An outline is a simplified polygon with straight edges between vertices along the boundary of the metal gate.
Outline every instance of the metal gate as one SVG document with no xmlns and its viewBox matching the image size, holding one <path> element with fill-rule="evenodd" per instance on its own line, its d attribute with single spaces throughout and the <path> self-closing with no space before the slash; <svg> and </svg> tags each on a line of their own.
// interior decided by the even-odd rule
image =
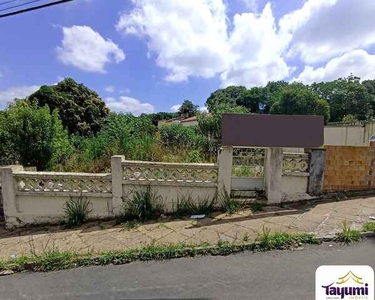
<svg viewBox="0 0 375 300">
<path fill-rule="evenodd" d="M 264 166 L 266 149 L 262 148 L 253 148 L 233 147 L 232 173 L 232 177 L 231 182 L 232 190 L 249 191 L 260 191 L 264 190 Z"/>
</svg>

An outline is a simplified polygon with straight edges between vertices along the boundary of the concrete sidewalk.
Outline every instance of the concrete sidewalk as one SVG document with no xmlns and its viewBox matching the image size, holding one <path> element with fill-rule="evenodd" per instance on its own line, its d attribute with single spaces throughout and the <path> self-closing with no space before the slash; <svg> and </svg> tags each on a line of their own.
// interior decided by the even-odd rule
<svg viewBox="0 0 375 300">
<path fill-rule="evenodd" d="M 363 223 L 369 221 L 369 215 L 375 215 L 375 197 L 368 197 L 328 202 L 319 202 L 307 204 L 296 204 L 284 208 L 276 207 L 264 207 L 265 211 L 254 213 L 246 211 L 230 216 L 223 214 L 213 214 L 212 218 L 206 218 L 197 222 L 189 219 L 179 220 L 171 220 L 167 218 L 154 222 L 150 222 L 133 229 L 128 229 L 122 225 L 115 225 L 114 221 L 89 223 L 77 229 L 69 230 L 59 226 L 51 226 L 37 227 L 12 231 L 0 229 L 0 259 L 7 259 L 11 255 L 30 254 L 31 250 L 40 252 L 53 246 L 57 247 L 61 250 L 75 250 L 79 252 L 128 249 L 144 246 L 153 242 L 165 244 L 184 242 L 191 244 L 198 244 L 204 242 L 214 244 L 221 240 L 231 242 L 240 242 L 244 240 L 252 241 L 264 227 L 271 228 L 271 232 L 283 232 L 296 233 L 307 232 L 314 233 L 319 236 L 330 236 L 340 231 L 343 221 L 347 220 L 352 229 L 360 229 Z"/>
</svg>

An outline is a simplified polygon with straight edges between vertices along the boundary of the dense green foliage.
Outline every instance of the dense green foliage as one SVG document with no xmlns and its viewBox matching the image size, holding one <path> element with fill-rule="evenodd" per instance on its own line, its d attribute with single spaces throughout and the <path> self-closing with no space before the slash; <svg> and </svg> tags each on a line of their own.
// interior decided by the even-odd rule
<svg viewBox="0 0 375 300">
<path fill-rule="evenodd" d="M 72 149 L 69 142 L 67 133 L 63 128 L 56 109 L 50 114 L 48 107 L 38 108 L 23 101 L 19 101 L 14 105 L 10 106 L 0 117 L 0 158 L 7 160 L 17 161 L 26 166 L 35 166 L 39 169 L 43 169 L 50 168 L 63 160 L 70 154 Z"/>
<path fill-rule="evenodd" d="M 348 120 L 347 116 L 351 115 L 350 120 L 367 120 L 375 118 L 375 80 L 367 80 L 360 83 L 360 78 L 351 75 L 346 78 L 342 78 L 329 82 L 314 83 L 310 85 L 305 85 L 301 83 L 289 83 L 282 81 L 274 82 L 270 82 L 264 87 L 254 87 L 248 90 L 242 86 L 237 87 L 233 86 L 218 90 L 210 95 L 207 100 L 206 105 L 210 112 L 224 103 L 230 106 L 242 106 L 247 108 L 252 113 L 269 114 L 267 113 L 304 114 L 314 114 L 323 115 L 326 121 L 336 121 Z"/>
<path fill-rule="evenodd" d="M 330 121 L 342 121 L 343 117 L 347 115 L 353 115 L 358 120 L 372 119 L 374 116 L 374 109 L 373 111 L 374 102 L 373 98 L 364 84 L 361 84 L 359 77 L 349 76 L 348 78 L 340 79 L 331 82 L 321 83 L 315 83 L 311 85 L 310 89 L 322 98 L 326 100 L 330 107 L 330 112 L 331 116 Z"/>
<path fill-rule="evenodd" d="M 82 84 L 79 84 L 70 78 L 67 78 L 55 85 L 49 86 L 43 86 L 37 91 L 28 97 L 28 101 L 37 103 L 41 107 L 48 106 L 51 111 L 59 108 L 59 114 L 63 124 L 70 134 L 77 134 L 86 136 L 99 131 L 109 111 L 104 102 L 97 93 L 89 89 Z"/>
<path fill-rule="evenodd" d="M 215 162 L 221 143 L 221 126 L 223 113 L 292 114 L 315 114 L 324 116 L 325 121 L 354 121 L 371 120 L 375 118 L 375 80 L 368 80 L 361 82 L 359 77 L 351 76 L 329 82 L 306 85 L 299 83 L 289 83 L 284 81 L 270 82 L 265 87 L 253 87 L 249 89 L 243 86 L 232 86 L 212 92 L 205 104 L 210 113 L 200 113 L 197 106 L 188 100 L 184 101 L 177 113 L 162 112 L 137 116 L 126 114 L 111 113 L 97 93 L 69 78 L 53 86 L 43 86 L 36 92 L 25 99 L 18 99 L 4 111 L 0 111 L 0 166 L 17 162 L 27 166 L 35 166 L 40 170 L 101 172 L 110 170 L 110 156 L 115 155 L 124 155 L 126 159 L 135 160 L 196 163 L 201 162 Z M 183 116 L 189 117 L 197 115 L 198 125 L 189 127 L 187 123 L 166 123 L 158 128 L 158 121 L 172 119 Z"/>
<path fill-rule="evenodd" d="M 324 116 L 326 122 L 328 121 L 330 116 L 330 112 L 328 103 L 309 90 L 305 89 L 295 88 L 286 88 L 281 91 L 279 96 L 272 106 L 270 112 L 272 114 L 299 115 L 309 114 L 314 115 L 320 115 Z"/>
</svg>

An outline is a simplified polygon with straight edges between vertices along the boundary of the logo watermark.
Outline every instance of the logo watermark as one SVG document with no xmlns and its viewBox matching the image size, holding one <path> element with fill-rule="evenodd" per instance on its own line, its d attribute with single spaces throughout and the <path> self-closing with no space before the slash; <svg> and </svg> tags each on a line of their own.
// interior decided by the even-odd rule
<svg viewBox="0 0 375 300">
<path fill-rule="evenodd" d="M 327 266 L 320 266 L 316 271 L 316 280 L 315 278 L 316 285 L 315 289 L 316 293 L 316 300 L 340 299 L 355 300 L 374 300 L 374 270 L 369 266 L 349 266 Z"/>
</svg>

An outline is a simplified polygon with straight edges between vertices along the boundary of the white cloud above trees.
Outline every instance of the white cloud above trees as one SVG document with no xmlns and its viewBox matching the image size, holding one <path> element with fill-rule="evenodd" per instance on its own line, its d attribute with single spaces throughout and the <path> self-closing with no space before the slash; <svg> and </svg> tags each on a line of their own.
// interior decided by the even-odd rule
<svg viewBox="0 0 375 300">
<path fill-rule="evenodd" d="M 181 106 L 181 104 L 175 104 L 177 105 L 174 105 L 169 109 L 173 112 L 178 112 Z"/>
<path fill-rule="evenodd" d="M 105 39 L 97 32 L 88 26 L 74 26 L 70 27 L 62 27 L 63 34 L 63 38 L 61 46 L 57 47 L 56 50 L 57 57 L 63 64 L 73 66 L 83 71 L 101 73 L 105 73 L 105 66 L 110 63 L 119 63 L 125 59 L 125 53 L 120 49 L 118 45 L 114 43 L 109 39 Z"/>
<path fill-rule="evenodd" d="M 31 86 L 21 86 L 11 87 L 5 90 L 0 91 L 0 109 L 2 109 L 6 107 L 7 103 L 14 102 L 12 101 L 16 98 L 24 98 L 28 96 L 36 91 L 41 87 L 37 85 L 33 85 Z"/>
<path fill-rule="evenodd" d="M 123 96 L 122 96 L 118 99 L 111 97 L 106 98 L 105 101 L 107 105 L 112 111 L 124 113 L 131 113 L 135 115 L 139 115 L 143 113 L 152 113 L 155 111 L 155 107 L 149 103 L 143 103 L 139 100 L 134 98 Z"/>
<path fill-rule="evenodd" d="M 175 1 L 159 0 L 133 0 L 133 10 L 122 13 L 116 25 L 118 31 L 127 35 L 135 35 L 145 40 L 151 58 L 155 60 L 157 65 L 167 70 L 165 80 L 173 82 L 185 81 L 192 77 L 210 78 L 219 76 L 223 86 L 234 85 L 244 85 L 248 87 L 256 85 L 263 85 L 272 80 L 291 80 L 293 75 L 300 79 L 308 81 L 312 78 L 330 78 L 331 74 L 341 77 L 357 72 L 367 75 L 372 69 L 371 64 L 362 68 L 351 65 L 333 70 L 334 65 L 350 57 L 362 61 L 367 61 L 371 55 L 370 47 L 375 44 L 375 1 L 361 0 L 308 0 L 298 9 L 283 16 L 278 21 L 274 19 L 273 8 L 269 2 L 261 10 L 257 1 L 244 0 L 252 12 L 236 13 L 231 20 L 228 16 L 228 1 L 220 0 Z M 302 64 L 302 74 L 292 74 L 296 64 Z M 354 52 L 361 49 L 367 53 Z M 324 75 L 317 75 L 324 71 Z"/>
<path fill-rule="evenodd" d="M 350 52 L 346 53 L 340 57 L 336 57 L 329 61 L 326 65 L 321 67 L 315 68 L 311 66 L 305 66 L 303 72 L 294 80 L 299 81 L 306 83 L 309 83 L 327 81 L 331 81 L 343 76 L 343 74 L 346 76 L 352 73 L 354 75 L 359 76 L 363 80 L 370 79 L 374 79 L 375 69 L 375 55 L 369 55 L 366 51 L 362 50 L 355 50 Z"/>
</svg>

